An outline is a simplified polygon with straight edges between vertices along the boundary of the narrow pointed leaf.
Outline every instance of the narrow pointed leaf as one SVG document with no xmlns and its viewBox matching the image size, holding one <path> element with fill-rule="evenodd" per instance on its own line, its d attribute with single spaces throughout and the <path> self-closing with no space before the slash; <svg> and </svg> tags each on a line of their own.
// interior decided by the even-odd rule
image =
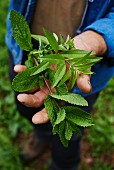
<svg viewBox="0 0 114 170">
<path fill-rule="evenodd" d="M 76 75 L 76 71 L 73 69 L 71 69 L 71 75 L 69 83 L 69 85 L 68 89 L 70 90 L 75 86 L 77 77 L 79 75 Z"/>
<path fill-rule="evenodd" d="M 52 84 L 53 89 L 54 88 L 62 78 L 64 76 L 66 69 L 66 65 L 64 64 L 60 64 L 59 67 L 56 72 L 54 76 L 53 83 Z"/>
<path fill-rule="evenodd" d="M 50 68 L 48 67 L 52 65 L 52 62 L 43 62 L 37 66 L 37 70 L 31 74 L 31 76 L 34 75 L 36 75 L 40 73 L 48 68 Z"/>
<path fill-rule="evenodd" d="M 61 64 L 64 63 L 64 57 L 62 55 L 58 54 L 48 54 L 50 55 L 46 55 L 40 58 L 43 59 L 41 60 L 52 62 L 57 64 L 57 63 Z"/>
<path fill-rule="evenodd" d="M 38 41 L 39 41 L 40 38 L 41 42 L 46 43 L 44 44 L 49 44 L 49 43 L 48 39 L 44 36 L 40 35 L 37 35 L 31 34 L 31 37 Z"/>
<path fill-rule="evenodd" d="M 68 80 L 71 74 L 71 70 L 69 69 L 66 74 L 65 73 L 59 84 L 57 85 L 60 86 Z"/>
<path fill-rule="evenodd" d="M 55 38 L 48 30 L 44 29 L 44 33 L 48 40 L 53 50 L 57 53 L 59 48 L 58 42 L 57 42 Z"/>
</svg>

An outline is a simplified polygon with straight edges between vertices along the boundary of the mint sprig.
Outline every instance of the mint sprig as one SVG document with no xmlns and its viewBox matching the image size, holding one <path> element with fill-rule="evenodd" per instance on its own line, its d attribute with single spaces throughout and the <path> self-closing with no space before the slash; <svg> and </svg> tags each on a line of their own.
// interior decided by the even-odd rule
<svg viewBox="0 0 114 170">
<path fill-rule="evenodd" d="M 53 127 L 52 131 L 54 135 L 58 134 L 63 145 L 67 147 L 70 140 L 73 134 L 81 135 L 80 131 L 79 126 L 83 126 L 84 127 L 93 125 L 93 121 L 91 115 L 80 109 L 76 106 L 87 106 L 87 102 L 84 98 L 77 94 L 73 94 L 68 92 L 74 88 L 76 80 L 80 75 L 80 73 L 87 74 L 94 74 L 90 71 L 88 69 L 97 62 L 98 62 L 102 59 L 99 57 L 92 57 L 93 53 L 87 51 L 75 49 L 73 41 L 68 34 L 66 42 L 61 34 L 59 38 L 55 33 L 51 34 L 48 30 L 44 29 L 45 36 L 39 35 L 34 35 L 30 33 L 29 27 L 27 23 L 22 15 L 13 10 L 12 9 L 10 16 L 13 32 L 13 36 L 15 40 L 16 40 L 18 44 L 23 50 L 28 51 L 28 58 L 25 63 L 28 69 L 20 73 L 15 77 L 13 81 L 12 86 L 15 91 L 24 92 L 32 89 L 38 85 L 41 89 L 45 84 L 50 92 L 50 94 L 45 98 L 44 104 Z M 31 40 L 32 38 L 36 40 L 39 44 L 38 49 L 33 49 L 32 41 Z M 48 82 L 50 81 L 52 88 L 56 88 L 56 93 L 52 93 L 52 90 Z M 75 106 L 63 106 L 63 100 L 66 105 L 71 104 Z M 56 69 L 52 69 L 52 64 L 55 64 Z"/>
</svg>

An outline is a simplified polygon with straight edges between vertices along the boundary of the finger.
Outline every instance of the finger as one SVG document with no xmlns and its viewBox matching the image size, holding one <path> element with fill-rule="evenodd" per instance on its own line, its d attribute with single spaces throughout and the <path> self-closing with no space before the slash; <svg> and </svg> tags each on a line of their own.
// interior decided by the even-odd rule
<svg viewBox="0 0 114 170">
<path fill-rule="evenodd" d="M 80 90 L 86 93 L 88 93 L 92 91 L 92 87 L 90 81 L 90 75 L 83 75 L 79 77 L 78 77 L 77 81 L 77 85 Z"/>
<path fill-rule="evenodd" d="M 46 97 L 47 97 L 47 94 L 48 96 L 50 92 L 49 91 L 46 86 L 44 87 L 39 91 L 34 94 L 24 94 L 26 93 L 22 94 L 19 94 L 17 97 L 18 101 L 25 105 L 25 106 L 30 107 L 35 107 L 36 108 L 42 106 Z"/>
<path fill-rule="evenodd" d="M 45 123 L 49 121 L 49 118 L 45 108 L 35 114 L 32 118 L 32 122 L 35 124 L 41 124 Z"/>
<path fill-rule="evenodd" d="M 17 65 L 15 66 L 14 67 L 14 71 L 18 73 L 19 73 L 27 69 L 25 65 Z"/>
</svg>

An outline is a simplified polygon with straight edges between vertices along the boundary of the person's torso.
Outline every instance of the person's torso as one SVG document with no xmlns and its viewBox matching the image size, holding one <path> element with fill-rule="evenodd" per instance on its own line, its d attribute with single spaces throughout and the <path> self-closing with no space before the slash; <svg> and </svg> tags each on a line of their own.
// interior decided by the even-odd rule
<svg viewBox="0 0 114 170">
<path fill-rule="evenodd" d="M 53 33 L 53 32 L 58 35 L 62 34 L 65 39 L 69 34 L 72 38 L 73 37 L 76 35 L 76 31 L 78 28 L 81 22 L 82 18 L 85 8 L 86 4 L 86 0 L 69 0 L 71 1 L 65 0 L 47 0 L 43 1 L 41 0 L 37 0 L 36 6 L 31 25 L 31 30 L 33 34 L 38 34 L 43 35 L 43 28 L 45 28 L 49 30 L 49 31 Z"/>
</svg>

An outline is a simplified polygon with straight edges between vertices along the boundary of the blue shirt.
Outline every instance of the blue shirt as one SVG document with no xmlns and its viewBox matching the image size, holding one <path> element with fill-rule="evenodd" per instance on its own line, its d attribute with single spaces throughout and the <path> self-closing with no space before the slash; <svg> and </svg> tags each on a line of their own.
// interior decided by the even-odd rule
<svg viewBox="0 0 114 170">
<path fill-rule="evenodd" d="M 86 4 L 86 8 L 82 19 L 82 22 L 77 32 L 78 33 L 85 32 L 83 31 L 89 30 L 93 30 L 97 32 L 103 36 L 106 42 L 108 48 L 107 57 L 106 55 L 107 61 L 111 59 L 114 59 L 114 0 L 87 0 Z M 8 48 L 12 55 L 14 60 L 14 64 L 21 64 L 23 55 L 23 52 L 20 48 L 17 43 L 12 36 L 12 29 L 11 22 L 9 18 L 10 14 L 10 11 L 13 9 L 17 11 L 23 15 L 29 24 L 31 23 L 31 20 L 36 3 L 36 0 L 10 0 L 9 9 L 8 11 L 7 24 L 6 43 Z M 114 66 L 112 67 L 108 67 L 108 63 L 104 61 L 104 63 L 101 62 L 96 64 L 92 67 L 92 71 L 96 72 L 91 77 L 91 81 L 92 87 L 93 89 L 91 93 L 87 94 L 86 94 L 82 92 L 76 87 L 73 92 L 81 94 L 82 96 L 86 96 L 92 94 L 101 90 L 108 84 L 109 79 L 113 76 L 114 76 Z"/>
</svg>

